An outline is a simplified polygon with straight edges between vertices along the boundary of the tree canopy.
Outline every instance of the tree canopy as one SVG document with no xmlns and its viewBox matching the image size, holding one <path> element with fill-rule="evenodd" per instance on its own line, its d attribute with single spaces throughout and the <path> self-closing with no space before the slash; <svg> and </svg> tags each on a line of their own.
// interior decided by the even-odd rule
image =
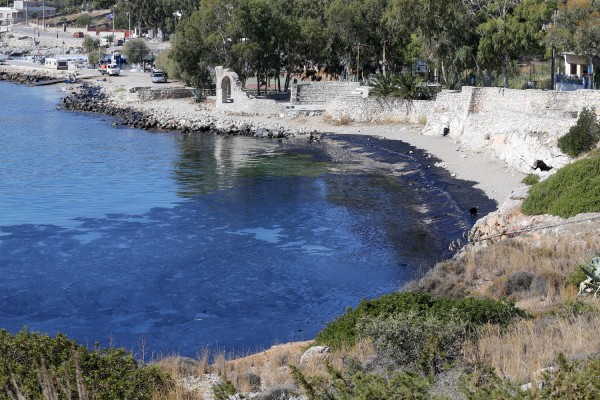
<svg viewBox="0 0 600 400">
<path fill-rule="evenodd" d="M 466 70 L 475 71 L 482 85 L 491 85 L 495 77 L 502 76 L 504 84 L 508 83 L 510 68 L 523 57 L 543 57 L 551 40 L 588 52 L 596 44 L 583 41 L 577 42 L 579 37 L 600 37 L 600 29 L 591 19 L 589 24 L 550 32 L 542 28 L 552 22 L 556 7 L 561 15 L 567 7 L 550 0 L 289 0 L 200 0 L 196 10 L 190 5 L 176 28 L 177 38 L 170 54 L 185 79 L 192 83 L 199 83 L 207 77 L 206 71 L 218 64 L 233 68 L 244 81 L 248 75 L 259 76 L 259 81 L 278 76 L 284 71 L 289 75 L 295 69 L 309 66 L 313 70 L 325 68 L 329 74 L 358 78 L 367 78 L 370 74 L 387 71 L 413 72 L 418 60 L 425 61 L 442 82 L 460 80 Z M 598 11 L 596 2 L 587 0 L 586 16 Z M 564 18 L 577 19 L 565 13 Z M 166 0 L 145 0 L 153 3 Z"/>
</svg>

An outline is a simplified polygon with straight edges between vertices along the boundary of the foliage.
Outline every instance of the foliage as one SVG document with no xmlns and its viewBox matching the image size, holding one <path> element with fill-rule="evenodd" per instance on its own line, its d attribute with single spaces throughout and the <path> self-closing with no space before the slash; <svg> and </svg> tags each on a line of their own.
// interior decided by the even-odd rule
<svg viewBox="0 0 600 400">
<path fill-rule="evenodd" d="M 579 288 L 580 283 L 589 277 L 584 273 L 582 269 L 578 267 L 577 267 L 569 274 L 568 279 L 569 284 L 575 288 Z"/>
<path fill-rule="evenodd" d="M 521 182 L 521 183 L 525 184 L 529 186 L 533 185 L 539 182 L 541 180 L 540 179 L 539 175 L 535 174 L 529 174 L 523 178 Z"/>
<path fill-rule="evenodd" d="M 393 74 L 381 75 L 376 76 L 373 87 L 368 94 L 377 97 L 393 97 L 397 94 L 396 79 Z"/>
<path fill-rule="evenodd" d="M 563 136 L 558 141 L 558 148 L 564 153 L 572 157 L 576 157 L 591 150 L 600 140 L 600 125 L 596 118 L 594 109 L 590 109 L 584 108 L 580 114 L 576 125 L 570 128 L 569 132 Z"/>
<path fill-rule="evenodd" d="M 387 318 L 404 314 L 413 314 L 421 318 L 430 317 L 437 318 L 443 321 L 459 320 L 465 322 L 467 330 L 471 332 L 478 326 L 487 323 L 506 325 L 515 317 L 524 316 L 524 312 L 511 304 L 490 300 L 483 300 L 471 298 L 454 299 L 444 298 L 434 298 L 427 293 L 415 292 L 392 293 L 373 300 L 363 300 L 355 310 L 350 308 L 333 322 L 327 324 L 326 328 L 319 332 L 316 338 L 316 343 L 327 345 L 334 348 L 353 344 L 358 337 L 357 326 L 359 322 L 365 323 L 378 317 Z"/>
<path fill-rule="evenodd" d="M 428 379 L 406 371 L 399 372 L 390 377 L 348 369 L 344 371 L 340 371 L 326 363 L 327 371 L 329 375 L 330 383 L 319 377 L 305 377 L 295 366 L 290 366 L 292 376 L 297 384 L 303 388 L 309 400 L 319 400 L 323 399 L 334 400 L 369 400 L 373 399 L 398 400 L 411 400 L 428 399 L 427 392 L 431 383 Z"/>
<path fill-rule="evenodd" d="M 90 36 L 85 36 L 82 46 L 85 52 L 89 53 L 96 50 L 97 51 L 100 46 L 100 40 L 96 38 L 94 38 Z"/>
<path fill-rule="evenodd" d="M 597 314 L 597 308 L 587 303 L 583 302 L 579 300 L 569 300 L 559 305 L 551 312 L 555 315 L 559 316 L 564 317 L 570 320 L 573 320 L 578 317 L 584 315 L 588 316 L 592 316 Z M 578 283 L 573 286 L 578 287 Z"/>
<path fill-rule="evenodd" d="M 165 71 L 170 78 L 175 78 L 177 79 L 181 77 L 179 69 L 178 70 L 177 65 L 170 56 L 171 50 L 169 49 L 158 54 L 156 58 L 154 63 L 157 68 L 163 71 Z"/>
<path fill-rule="evenodd" d="M 123 48 L 123 53 L 126 57 L 129 64 L 143 63 L 144 57 L 148 55 L 150 51 L 146 43 L 143 39 L 134 39 L 126 42 Z"/>
<path fill-rule="evenodd" d="M 431 97 L 431 95 L 427 87 L 423 83 L 422 79 L 416 74 L 405 73 L 396 75 L 395 74 L 381 75 L 377 75 L 373 88 L 369 94 L 380 97 L 398 98 L 406 100 L 427 99 Z"/>
<path fill-rule="evenodd" d="M 98 64 L 100 61 L 100 56 L 98 51 L 96 50 L 91 50 L 87 55 L 88 60 L 89 64 L 94 65 Z"/>
<path fill-rule="evenodd" d="M 90 350 L 61 334 L 57 334 L 54 338 L 38 333 L 32 333 L 26 328 L 15 335 L 0 329 L 0 398 L 17 397 L 18 393 L 27 398 L 42 398 L 42 392 L 47 399 L 49 393 L 59 398 L 115 399 L 119 398 L 136 399 L 151 399 L 155 394 L 171 385 L 166 375 L 155 367 L 139 365 L 131 354 L 122 349 L 102 349 Z"/>
<path fill-rule="evenodd" d="M 115 5 L 118 26 L 124 25 L 119 19 L 129 11 L 136 24 L 160 27 L 171 33 L 174 29 L 179 37 L 172 56 L 189 82 L 201 82 L 195 71 L 204 71 L 219 65 L 234 69 L 243 82 L 250 76 L 256 76 L 261 83 L 270 78 L 278 80 L 283 70 L 288 82 L 291 73 L 304 67 L 310 70 L 325 70 L 330 74 L 361 79 L 382 71 L 399 73 L 404 70 L 413 70 L 416 61 L 425 61 L 430 71 L 437 69 L 442 82 L 451 87 L 459 87 L 464 72 L 470 69 L 478 75 L 481 84 L 492 85 L 494 71 L 501 71 L 507 84 L 510 66 L 523 57 L 541 57 L 545 54 L 542 42 L 545 34 L 541 27 L 552 19 L 554 2 L 539 0 L 506 1 L 422 0 L 202 0 L 197 3 L 186 0 L 133 0 Z M 181 9 L 182 21 L 172 21 L 172 13 Z"/>
<path fill-rule="evenodd" d="M 563 354 L 559 354 L 556 361 L 558 372 L 545 372 L 540 378 L 545 384 L 536 390 L 523 391 L 507 380 L 502 380 L 488 367 L 480 367 L 467 376 L 464 385 L 464 391 L 469 399 L 480 400 L 497 400 L 511 398 L 538 400 L 551 398 L 564 400 L 597 398 L 600 391 L 600 381 L 597 377 L 600 373 L 600 357 L 595 356 L 583 361 L 569 361 Z"/>
<path fill-rule="evenodd" d="M 395 370 L 400 368 L 418 371 L 425 375 L 436 374 L 440 373 L 447 364 L 453 361 L 460 355 L 461 344 L 473 336 L 473 332 L 469 332 L 468 321 L 452 316 L 447 316 L 443 319 L 438 316 L 429 315 L 421 316 L 414 313 L 406 313 L 385 318 L 379 317 L 359 325 L 359 331 L 372 338 L 376 356 L 375 363 L 389 370 Z"/>
<path fill-rule="evenodd" d="M 511 398 L 516 398 L 523 399 L 527 392 L 523 392 L 519 391 L 519 397 L 514 397 L 518 389 L 516 384 L 509 381 L 501 379 L 490 366 L 482 364 L 483 365 L 476 365 L 472 372 L 464 376 L 461 383 L 463 393 L 471 400 L 503 400 Z"/>
<path fill-rule="evenodd" d="M 217 383 L 212 387 L 215 400 L 226 400 L 237 392 L 233 383 L 224 376 L 221 381 Z"/>
<path fill-rule="evenodd" d="M 92 18 L 90 15 L 86 14 L 82 14 L 78 16 L 75 21 L 76 25 L 80 27 L 86 27 L 91 24 L 92 20 Z"/>
<path fill-rule="evenodd" d="M 567 218 L 584 212 L 600 212 L 600 156 L 585 158 L 562 168 L 544 181 L 532 186 L 522 205 L 522 213 L 529 215 L 550 214 Z"/>
</svg>

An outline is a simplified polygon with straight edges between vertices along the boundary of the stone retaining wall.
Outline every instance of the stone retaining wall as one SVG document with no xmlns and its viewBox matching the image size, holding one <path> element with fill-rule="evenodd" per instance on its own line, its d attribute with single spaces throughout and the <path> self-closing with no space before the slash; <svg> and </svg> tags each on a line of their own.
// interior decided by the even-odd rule
<svg viewBox="0 0 600 400">
<path fill-rule="evenodd" d="M 467 148 L 477 151 L 488 151 L 518 170 L 527 173 L 535 172 L 544 175 L 544 171 L 537 169 L 542 164 L 556 169 L 572 161 L 557 148 L 557 141 L 576 123 L 579 112 L 585 107 L 594 108 L 600 114 L 600 91 L 584 90 L 573 92 L 561 92 L 537 90 L 521 90 L 498 88 L 463 87 L 461 91 L 441 91 L 434 101 L 407 101 L 353 97 L 335 98 L 326 104 L 326 114 L 333 119 L 360 122 L 392 122 L 425 123 L 422 134 L 449 136 Z"/>
<path fill-rule="evenodd" d="M 130 89 L 130 93 L 136 93 L 141 101 L 148 101 L 164 99 L 183 98 L 189 98 L 194 96 L 192 88 L 169 87 L 165 88 L 139 87 L 135 87 Z"/>
</svg>

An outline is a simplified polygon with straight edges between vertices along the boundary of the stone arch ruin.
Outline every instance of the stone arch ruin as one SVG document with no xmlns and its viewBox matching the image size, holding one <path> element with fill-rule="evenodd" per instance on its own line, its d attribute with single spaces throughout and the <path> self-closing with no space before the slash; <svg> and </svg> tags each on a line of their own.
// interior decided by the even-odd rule
<svg viewBox="0 0 600 400">
<path fill-rule="evenodd" d="M 234 101 L 231 97 L 231 78 L 228 76 L 224 76 L 222 80 L 221 81 L 220 89 L 221 93 L 221 103 L 226 103 Z"/>
<path fill-rule="evenodd" d="M 240 103 L 248 100 L 248 97 L 242 88 L 242 84 L 237 74 L 232 70 L 228 68 L 224 68 L 221 66 L 215 67 L 216 83 L 216 101 L 217 107 L 224 104 L 231 103 Z"/>
</svg>

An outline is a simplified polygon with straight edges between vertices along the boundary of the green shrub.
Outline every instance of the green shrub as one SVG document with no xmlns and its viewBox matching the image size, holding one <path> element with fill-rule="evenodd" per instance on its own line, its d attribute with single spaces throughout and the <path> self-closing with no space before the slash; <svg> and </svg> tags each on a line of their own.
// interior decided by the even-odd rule
<svg viewBox="0 0 600 400">
<path fill-rule="evenodd" d="M 551 311 L 552 314 L 572 320 L 579 317 L 584 315 L 591 316 L 597 314 L 597 309 L 593 306 L 587 303 L 583 302 L 579 300 L 570 300 L 558 305 Z"/>
<path fill-rule="evenodd" d="M 570 128 L 569 132 L 558 140 L 558 148 L 564 153 L 572 157 L 576 157 L 583 153 L 590 151 L 600 140 L 600 126 L 596 120 L 595 111 L 591 109 L 584 108 L 579 117 L 576 125 Z"/>
<path fill-rule="evenodd" d="M 511 304 L 490 300 L 485 300 L 470 298 L 455 299 L 443 298 L 434 298 L 426 293 L 412 292 L 392 293 L 373 300 L 363 300 L 356 309 L 349 308 L 345 313 L 329 324 L 316 336 L 316 344 L 328 345 L 333 348 L 339 348 L 344 345 L 352 345 L 357 339 L 357 324 L 380 317 L 385 318 L 402 314 L 412 314 L 422 317 L 429 315 L 445 321 L 457 319 L 465 322 L 469 330 L 486 323 L 506 325 L 513 317 L 524 316 L 523 311 L 518 309 Z"/>
<path fill-rule="evenodd" d="M 522 183 L 530 186 L 535 184 L 539 182 L 540 181 L 540 177 L 538 175 L 534 174 L 529 174 L 523 178 L 521 182 Z"/>
<path fill-rule="evenodd" d="M 600 392 L 600 381 L 598 377 L 600 373 L 600 357 L 596 356 L 583 361 L 569 361 L 560 353 L 557 359 L 558 371 L 553 373 L 544 373 L 540 378 L 544 383 L 540 389 L 528 391 L 521 391 L 515 383 L 501 379 L 489 368 L 478 368 L 466 377 L 463 387 L 463 391 L 469 399 L 480 400 L 504 400 L 509 398 L 538 400 L 547 399 L 567 400 L 578 399 L 597 399 Z"/>
<path fill-rule="evenodd" d="M 588 277 L 583 271 L 580 267 L 576 267 L 568 276 L 568 280 L 569 284 L 578 289 L 580 284 L 583 280 L 587 279 Z"/>
<path fill-rule="evenodd" d="M 309 400 L 351 400 L 373 400 L 377 399 L 394 400 L 423 400 L 428 399 L 427 393 L 431 384 L 430 380 L 406 371 L 399 372 L 390 377 L 360 371 L 354 372 L 337 370 L 330 365 L 325 364 L 329 375 L 329 382 L 319 377 L 305 377 L 295 366 L 290 366 L 292 376 L 298 385 L 303 388 Z"/>
<path fill-rule="evenodd" d="M 549 214 L 556 215 L 566 218 L 582 213 L 600 211 L 600 156 L 595 156 L 583 159 L 562 168 L 555 174 L 544 181 L 534 185 L 530 188 L 528 196 L 524 200 L 522 207 L 523 213 L 529 215 Z"/>
<path fill-rule="evenodd" d="M 15 335 L 0 329 L 0 399 L 18 397 L 17 393 L 28 399 L 42 398 L 43 389 L 57 398 L 120 399 L 150 399 L 157 393 L 168 388 L 171 384 L 165 373 L 154 366 L 140 366 L 131 354 L 122 349 L 102 349 L 90 350 L 61 334 L 54 337 L 31 332 L 26 328 Z"/>
<path fill-rule="evenodd" d="M 419 371 L 425 375 L 436 374 L 440 373 L 446 365 L 460 355 L 461 345 L 473 335 L 468 330 L 467 322 L 458 318 L 442 319 L 435 316 L 419 316 L 413 313 L 407 313 L 384 318 L 380 317 L 359 326 L 359 331 L 372 338 L 376 357 L 373 364 L 392 370 L 396 370 L 400 368 Z"/>
<path fill-rule="evenodd" d="M 225 375 L 221 381 L 212 386 L 213 393 L 215 400 L 226 400 L 230 398 L 230 396 L 234 395 L 238 392 L 233 384 Z"/>
</svg>

